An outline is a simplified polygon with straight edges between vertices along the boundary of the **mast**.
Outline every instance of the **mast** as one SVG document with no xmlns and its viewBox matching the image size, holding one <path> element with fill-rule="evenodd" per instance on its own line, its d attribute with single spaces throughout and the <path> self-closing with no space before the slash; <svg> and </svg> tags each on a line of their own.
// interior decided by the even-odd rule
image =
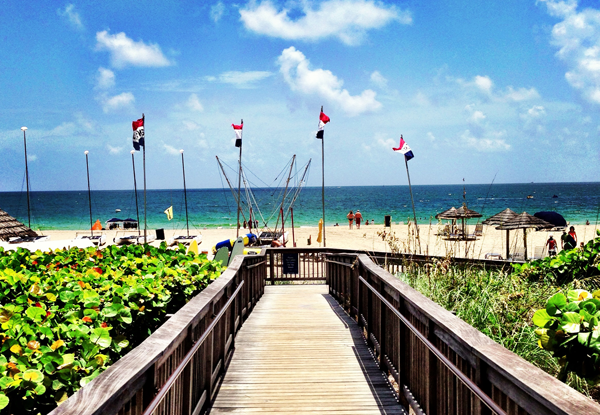
<svg viewBox="0 0 600 415">
<path fill-rule="evenodd" d="M 84 153 L 86 158 L 86 168 L 87 174 L 88 192 L 89 208 L 90 218 L 90 222 L 91 236 L 93 236 L 93 222 L 92 211 L 91 196 L 90 183 L 89 172 L 89 168 L 88 157 L 89 151 L 86 150 Z"/>
<path fill-rule="evenodd" d="M 284 217 L 284 213 L 283 209 L 285 200 L 287 193 L 288 188 L 291 177 L 292 171 L 294 164 L 296 156 L 297 155 L 293 155 L 289 173 L 288 172 L 288 177 L 286 181 L 286 187 L 285 187 L 283 195 L 281 204 L 281 208 L 282 228 L 283 228 Z"/>
<path fill-rule="evenodd" d="M 239 164 L 238 187 L 238 195 L 237 200 L 238 204 L 237 209 L 237 219 L 236 230 L 237 228 L 236 238 L 239 237 L 240 223 L 240 213 L 241 207 L 240 202 L 241 194 L 240 196 L 241 190 L 241 184 L 242 166 L 241 162 L 242 156 L 242 143 L 240 139 L 239 154 Z M 243 119 L 241 119 L 241 127 L 242 125 L 241 135 L 243 135 Z"/>
<path fill-rule="evenodd" d="M 325 228 L 326 228 L 325 223 L 325 194 L 324 189 L 325 185 L 324 170 L 324 134 L 321 138 L 322 146 L 322 205 L 323 227 L 323 247 L 326 247 Z M 323 106 L 321 106 L 321 113 L 323 113 Z"/>
<path fill-rule="evenodd" d="M 187 235 L 189 238 L 189 230 L 188 211 L 187 201 L 186 180 L 185 171 L 184 158 L 184 154 L 183 156 L 184 151 L 182 148 L 180 151 L 182 159 L 183 180 L 184 190 L 185 209 L 186 215 L 186 223 Z"/>
<path fill-rule="evenodd" d="M 23 132 L 24 142 L 25 166 L 26 168 L 26 179 L 27 197 L 27 201 L 28 223 L 28 227 L 31 228 L 30 201 L 29 179 L 28 172 L 27 150 L 26 143 L 26 134 L 25 132 L 28 128 L 24 126 L 20 128 Z"/>
<path fill-rule="evenodd" d="M 136 204 L 137 224 L 138 234 L 139 236 L 141 232 L 140 227 L 139 209 L 137 194 L 137 190 L 136 175 L 134 158 L 135 150 L 131 150 L 132 162 L 133 171 L 134 187 L 134 192 Z"/>
</svg>

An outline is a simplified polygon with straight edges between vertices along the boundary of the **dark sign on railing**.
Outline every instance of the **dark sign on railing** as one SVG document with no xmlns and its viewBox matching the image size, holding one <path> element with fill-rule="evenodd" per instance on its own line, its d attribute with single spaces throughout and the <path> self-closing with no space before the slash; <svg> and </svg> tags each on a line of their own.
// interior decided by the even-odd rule
<svg viewBox="0 0 600 415">
<path fill-rule="evenodd" d="M 282 266 L 283 274 L 288 274 L 297 275 L 299 272 L 299 263 L 298 265 L 299 253 L 282 253 L 282 259 L 283 261 Z"/>
</svg>

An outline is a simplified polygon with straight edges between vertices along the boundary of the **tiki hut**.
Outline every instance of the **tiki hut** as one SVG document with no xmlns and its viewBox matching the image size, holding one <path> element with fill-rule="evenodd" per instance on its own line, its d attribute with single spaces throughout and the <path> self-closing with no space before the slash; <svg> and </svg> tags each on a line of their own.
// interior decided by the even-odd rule
<svg viewBox="0 0 600 415">
<path fill-rule="evenodd" d="M 8 241 L 9 238 L 13 237 L 17 237 L 38 236 L 37 233 L 32 230 L 11 216 L 6 212 L 0 209 L 0 240 Z"/>
<path fill-rule="evenodd" d="M 531 215 L 526 212 L 524 212 L 508 220 L 499 226 L 496 227 L 496 229 L 501 230 L 510 230 L 523 229 L 524 247 L 524 259 L 527 260 L 527 229 L 533 228 L 537 230 L 542 229 L 549 229 L 553 227 L 552 224 L 532 215 Z"/>
</svg>

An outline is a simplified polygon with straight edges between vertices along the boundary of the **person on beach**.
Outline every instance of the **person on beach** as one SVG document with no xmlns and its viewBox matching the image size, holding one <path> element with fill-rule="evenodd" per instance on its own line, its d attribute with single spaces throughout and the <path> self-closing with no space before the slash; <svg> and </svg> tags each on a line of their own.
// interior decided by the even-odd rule
<svg viewBox="0 0 600 415">
<path fill-rule="evenodd" d="M 349 221 L 349 229 L 352 229 L 353 225 L 353 223 L 355 216 L 353 213 L 352 209 L 347 216 L 347 218 Z"/>
<path fill-rule="evenodd" d="M 575 230 L 573 226 L 571 226 L 568 234 L 572 239 L 572 243 L 574 249 L 577 245 L 577 236 L 575 232 Z"/>
<path fill-rule="evenodd" d="M 564 250 L 569 250 L 574 249 L 576 245 L 572 237 L 563 230 L 563 233 L 561 237 L 561 249 Z"/>
<path fill-rule="evenodd" d="M 369 220 L 367 220 L 365 224 L 365 225 L 369 225 Z"/>
<path fill-rule="evenodd" d="M 357 229 L 360 229 L 360 226 L 362 218 L 362 213 L 361 215 L 360 210 L 357 210 L 357 211 L 354 217 L 356 224 Z"/>
<path fill-rule="evenodd" d="M 548 252 L 549 256 L 556 256 L 557 250 L 557 245 L 556 240 L 553 239 L 553 235 L 549 235 L 549 239 L 547 240 L 546 245 L 548 248 Z"/>
</svg>

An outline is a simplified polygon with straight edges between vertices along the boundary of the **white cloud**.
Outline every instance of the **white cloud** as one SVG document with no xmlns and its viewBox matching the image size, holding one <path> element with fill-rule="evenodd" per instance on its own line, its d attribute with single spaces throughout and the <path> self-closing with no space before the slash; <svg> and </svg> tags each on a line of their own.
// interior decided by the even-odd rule
<svg viewBox="0 0 600 415">
<path fill-rule="evenodd" d="M 210 13 L 210 18 L 216 23 L 221 19 L 225 11 L 225 6 L 220 0 L 219 2 L 211 6 Z"/>
<path fill-rule="evenodd" d="M 377 86 L 383 89 L 387 88 L 388 80 L 378 71 L 374 71 L 370 76 L 370 81 Z"/>
<path fill-rule="evenodd" d="M 475 111 L 475 106 L 474 104 L 470 104 L 466 106 L 465 105 L 465 109 L 469 115 L 468 121 L 474 123 L 478 123 L 486 118 L 482 111 L 476 110 Z"/>
<path fill-rule="evenodd" d="M 380 138 L 377 141 L 377 143 L 380 147 L 385 148 L 389 150 L 398 146 L 398 142 L 397 141 L 390 138 L 386 139 Z"/>
<path fill-rule="evenodd" d="M 38 156 L 34 154 L 28 154 L 27 156 L 27 160 L 30 162 L 34 162 L 38 160 Z"/>
<path fill-rule="evenodd" d="M 108 148 L 109 153 L 114 155 L 122 153 L 124 147 L 114 147 L 110 145 L 107 145 L 107 150 Z"/>
<path fill-rule="evenodd" d="M 204 77 L 204 80 L 210 82 L 219 82 L 234 85 L 239 88 L 250 88 L 255 87 L 255 84 L 260 81 L 273 75 L 272 72 L 266 71 L 248 71 L 244 72 L 240 71 L 229 71 L 221 74 L 217 77 L 213 76 L 208 76 Z"/>
<path fill-rule="evenodd" d="M 280 66 L 280 71 L 293 92 L 294 91 L 307 95 L 315 95 L 337 105 L 348 115 L 353 116 L 379 109 L 383 105 L 375 99 L 376 93 L 369 89 L 364 91 L 359 95 L 351 95 L 346 89 L 342 89 L 343 81 L 336 77 L 331 71 L 322 69 L 309 69 L 310 62 L 303 53 L 297 50 L 293 47 L 289 47 L 282 52 L 277 61 Z"/>
<path fill-rule="evenodd" d="M 290 8 L 277 8 L 270 1 L 266 0 L 259 3 L 252 1 L 240 10 L 241 20 L 247 29 L 258 34 L 289 40 L 298 40 L 313 41 L 330 37 L 336 37 L 346 44 L 351 45 L 359 44 L 365 36 L 368 30 L 380 28 L 394 21 L 404 24 L 412 24 L 412 18 L 410 12 L 401 10 L 394 6 L 387 6 L 381 3 L 370 0 L 332 0 L 321 2 L 312 2 L 304 1 L 288 3 Z M 301 15 L 294 20 L 289 15 Z"/>
<path fill-rule="evenodd" d="M 142 41 L 136 42 L 126 36 L 123 32 L 113 35 L 105 31 L 95 33 L 97 42 L 96 47 L 97 50 L 105 50 L 110 53 L 111 63 L 115 68 L 122 68 L 128 65 L 147 67 L 157 67 L 168 66 L 172 64 L 163 54 L 159 46 L 155 44 L 146 44 Z"/>
<path fill-rule="evenodd" d="M 182 123 L 186 129 L 186 130 L 191 131 L 197 130 L 201 127 L 196 122 L 188 120 L 183 120 Z"/>
<path fill-rule="evenodd" d="M 75 29 L 79 30 L 83 30 L 84 28 L 81 18 L 79 14 L 75 9 L 75 6 L 72 4 L 67 4 L 64 9 L 58 9 L 58 15 L 65 18 Z"/>
<path fill-rule="evenodd" d="M 474 83 L 477 88 L 483 92 L 488 93 L 486 94 L 491 94 L 493 86 L 493 82 L 492 81 L 489 77 L 485 76 L 481 76 L 477 75 L 474 79 Z"/>
<path fill-rule="evenodd" d="M 97 98 L 101 103 L 104 112 L 106 113 L 114 111 L 120 109 L 129 107 L 135 102 L 135 98 L 133 94 L 129 92 L 126 92 L 110 97 L 103 95 Z"/>
<path fill-rule="evenodd" d="M 505 96 L 507 99 L 518 102 L 535 99 L 541 97 L 535 88 L 525 89 L 527 88 L 520 88 L 516 90 L 511 86 L 509 86 Z"/>
<path fill-rule="evenodd" d="M 534 106 L 527 111 L 527 116 L 531 118 L 538 118 L 547 114 L 546 113 L 544 106 Z"/>
<path fill-rule="evenodd" d="M 176 155 L 180 154 L 180 150 L 170 145 L 163 143 L 163 146 L 165 150 L 168 154 L 175 155 Z"/>
<path fill-rule="evenodd" d="M 427 135 L 427 137 L 430 141 L 435 142 L 436 140 L 436 138 L 432 132 L 428 132 Z"/>
<path fill-rule="evenodd" d="M 465 146 L 473 148 L 478 151 L 483 152 L 489 152 L 506 151 L 510 149 L 511 147 L 502 137 L 506 135 L 505 131 L 500 132 L 492 133 L 492 138 L 477 138 L 473 136 L 470 130 L 466 130 L 461 137 L 462 141 Z"/>
<path fill-rule="evenodd" d="M 600 10 L 587 8 L 577 13 L 577 1 L 572 0 L 568 1 L 539 0 L 545 4 L 550 15 L 565 19 L 553 26 L 551 43 L 559 49 L 556 56 L 565 62 L 568 68 L 565 77 L 568 83 L 575 89 L 580 91 L 583 97 L 591 102 L 600 104 Z"/>
<path fill-rule="evenodd" d="M 109 69 L 104 68 L 100 66 L 96 79 L 96 89 L 108 89 L 112 88 L 115 84 L 115 76 L 114 72 Z"/>
<path fill-rule="evenodd" d="M 202 105 L 199 100 L 198 96 L 194 93 L 192 94 L 191 94 L 187 102 L 186 103 L 187 106 L 190 110 L 198 112 L 202 112 L 204 109 Z"/>
</svg>

